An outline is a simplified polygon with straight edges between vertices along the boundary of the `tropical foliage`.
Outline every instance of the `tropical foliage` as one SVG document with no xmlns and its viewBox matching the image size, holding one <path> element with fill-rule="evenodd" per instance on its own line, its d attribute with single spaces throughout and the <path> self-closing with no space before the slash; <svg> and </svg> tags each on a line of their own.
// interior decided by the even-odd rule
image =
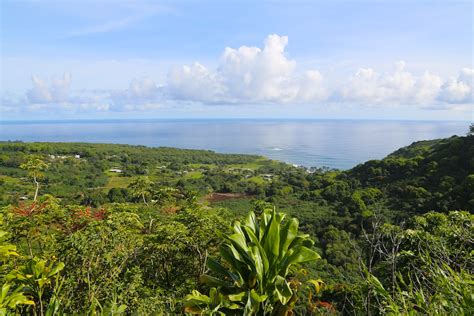
<svg viewBox="0 0 474 316">
<path fill-rule="evenodd" d="M 398 150 L 384 159 L 367 162 L 347 171 L 299 168 L 255 156 L 218 154 L 213 152 L 122 145 L 0 142 L 0 314 L 62 315 L 67 314 L 111 315 L 126 314 L 180 314 L 184 313 L 252 315 L 267 314 L 390 314 L 473 315 L 473 282 L 474 136 L 469 136 L 419 142 Z"/>
<path fill-rule="evenodd" d="M 266 210 L 258 217 L 251 211 L 243 223 L 238 222 L 234 223 L 231 234 L 223 236 L 224 241 L 219 250 L 225 265 L 211 258 L 207 264 L 209 268 L 217 277 L 205 274 L 200 278 L 203 282 L 218 289 L 213 288 L 209 297 L 196 292 L 186 298 L 185 311 L 193 313 L 200 313 L 220 310 L 224 314 L 231 314 L 233 310 L 241 312 L 245 315 L 286 315 L 291 312 L 297 299 L 298 280 L 290 278 L 290 271 L 302 263 L 315 261 L 321 257 L 311 248 L 313 243 L 307 234 L 298 233 L 298 222 L 295 217 L 283 224 L 284 214 Z"/>
</svg>

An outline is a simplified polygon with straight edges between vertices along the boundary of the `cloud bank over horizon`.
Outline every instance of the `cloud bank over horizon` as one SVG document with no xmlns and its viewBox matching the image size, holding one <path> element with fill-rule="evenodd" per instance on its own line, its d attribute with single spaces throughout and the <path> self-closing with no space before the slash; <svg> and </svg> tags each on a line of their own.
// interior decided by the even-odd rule
<svg viewBox="0 0 474 316">
<path fill-rule="evenodd" d="M 56 77 L 49 81 L 32 74 L 32 87 L 22 95 L 3 94 L 1 112 L 38 111 L 102 112 L 112 111 L 119 112 L 149 111 L 186 104 L 243 106 L 264 104 L 278 106 L 304 104 L 316 107 L 330 105 L 342 107 L 355 104 L 368 107 L 401 106 L 409 106 L 425 110 L 471 111 L 474 101 L 474 69 L 466 67 L 451 77 L 442 77 L 431 70 L 427 70 L 420 74 L 409 71 L 405 62 L 401 61 L 395 62 L 392 71 L 382 72 L 370 67 L 362 67 L 348 77 L 335 77 L 330 73 L 299 65 L 297 61 L 290 58 L 286 48 L 290 39 L 286 36 L 272 34 L 267 36 L 262 47 L 244 46 L 237 48 L 226 47 L 213 68 L 196 62 L 172 68 L 168 73 L 165 80 L 158 82 L 151 77 L 131 78 L 128 89 L 103 89 L 99 87 L 93 90 L 73 90 L 73 74 L 66 72 L 60 77 Z"/>
</svg>

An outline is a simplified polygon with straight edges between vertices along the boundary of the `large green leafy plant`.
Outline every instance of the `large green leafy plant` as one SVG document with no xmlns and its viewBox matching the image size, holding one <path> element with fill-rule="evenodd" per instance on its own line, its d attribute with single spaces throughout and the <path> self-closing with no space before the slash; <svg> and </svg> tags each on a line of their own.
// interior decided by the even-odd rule
<svg viewBox="0 0 474 316">
<path fill-rule="evenodd" d="M 64 267 L 64 263 L 60 262 L 56 264 L 42 259 L 33 258 L 24 265 L 15 270 L 11 271 L 6 277 L 8 281 L 16 283 L 22 286 L 22 292 L 33 299 L 34 305 L 33 309 L 26 312 L 36 315 L 55 315 L 59 313 L 61 303 L 60 302 L 58 297 L 61 287 L 61 283 L 62 279 L 60 273 Z M 30 304 L 26 302 L 22 304 Z"/>
<path fill-rule="evenodd" d="M 22 286 L 15 286 L 11 283 L 5 282 L 4 273 L 8 271 L 10 258 L 19 256 L 15 245 L 11 244 L 8 240 L 9 236 L 8 232 L 1 229 L 3 224 L 3 215 L 0 213 L 0 279 L 2 283 L 2 286 L 0 290 L 0 316 L 5 315 L 10 311 L 15 309 L 17 306 L 26 305 L 34 305 L 34 302 L 27 297 L 23 292 Z"/>
<path fill-rule="evenodd" d="M 298 233 L 299 223 L 295 217 L 285 221 L 285 214 L 266 209 L 259 217 L 254 212 L 250 212 L 243 223 L 235 222 L 231 234 L 222 236 L 224 241 L 219 250 L 223 261 L 222 263 L 212 258 L 208 260 L 207 265 L 213 275 L 203 274 L 202 281 L 213 288 L 210 297 L 195 291 L 185 298 L 185 312 L 190 313 L 202 314 L 285 315 L 290 314 L 297 299 L 296 294 L 299 282 L 291 278 L 291 270 L 300 264 L 316 260 L 321 257 L 312 249 L 313 242 L 307 234 Z"/>
</svg>

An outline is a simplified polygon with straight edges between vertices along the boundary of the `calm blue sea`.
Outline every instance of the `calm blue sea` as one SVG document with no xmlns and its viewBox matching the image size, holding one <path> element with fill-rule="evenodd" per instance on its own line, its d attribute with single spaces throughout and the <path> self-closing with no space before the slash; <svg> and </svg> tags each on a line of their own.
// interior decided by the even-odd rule
<svg viewBox="0 0 474 316">
<path fill-rule="evenodd" d="M 379 159 L 399 148 L 410 144 L 414 141 L 448 137 L 454 135 L 463 135 L 468 131 L 469 122 L 388 121 L 354 120 L 234 120 L 212 119 L 197 119 L 193 120 L 126 120 L 82 121 L 0 122 L 0 140 L 10 140 L 60 142 L 81 142 L 135 144 L 150 146 L 167 146 L 194 149 L 207 149 L 222 153 L 237 153 L 256 154 L 298 165 L 346 169 L 371 159 Z"/>
</svg>

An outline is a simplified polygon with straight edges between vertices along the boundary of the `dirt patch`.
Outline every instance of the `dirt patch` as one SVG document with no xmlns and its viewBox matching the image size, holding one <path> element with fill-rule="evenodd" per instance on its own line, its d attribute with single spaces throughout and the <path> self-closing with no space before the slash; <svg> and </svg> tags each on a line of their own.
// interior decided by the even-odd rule
<svg viewBox="0 0 474 316">
<path fill-rule="evenodd" d="M 251 195 L 243 193 L 211 193 L 204 197 L 204 201 L 205 200 L 209 202 L 218 202 L 233 199 L 238 199 L 249 198 L 252 196 Z"/>
</svg>

